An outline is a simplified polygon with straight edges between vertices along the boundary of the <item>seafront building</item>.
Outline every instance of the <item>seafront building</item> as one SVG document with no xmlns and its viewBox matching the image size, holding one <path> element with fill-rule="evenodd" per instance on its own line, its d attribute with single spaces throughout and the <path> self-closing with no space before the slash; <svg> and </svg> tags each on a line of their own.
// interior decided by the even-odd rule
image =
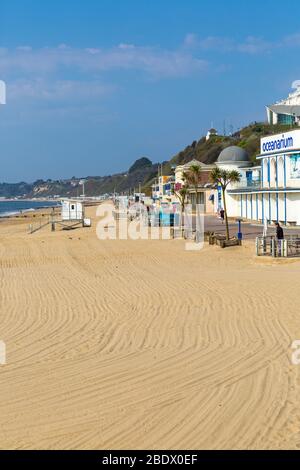
<svg viewBox="0 0 300 470">
<path fill-rule="evenodd" d="M 210 165 L 207 165 L 195 159 L 183 165 L 178 165 L 175 170 L 175 191 L 179 191 L 184 184 L 183 174 L 189 171 L 191 166 L 198 166 L 201 168 L 200 179 L 197 188 L 190 187 L 188 191 L 188 196 L 189 202 L 194 206 L 197 204 L 202 204 L 204 207 L 204 213 L 215 213 L 217 209 L 217 192 L 210 181 L 210 175 L 212 170 L 215 166 L 214 164 Z"/>
<path fill-rule="evenodd" d="M 152 186 L 152 197 L 154 201 L 160 201 L 164 199 L 169 199 L 170 201 L 173 195 L 174 183 L 174 175 L 168 175 L 166 176 L 159 176 L 155 182 Z"/>
<path fill-rule="evenodd" d="M 290 125 L 300 124 L 300 83 L 297 83 L 296 89 L 297 90 L 289 94 L 288 98 L 284 99 L 266 107 L 268 120 L 269 124 L 273 125 L 277 124 Z"/>
<path fill-rule="evenodd" d="M 204 204 L 204 213 L 217 213 L 224 205 L 220 188 L 215 187 L 210 181 L 211 170 L 216 167 L 227 170 L 237 170 L 240 175 L 240 182 L 228 185 L 226 192 L 227 213 L 229 217 L 243 219 L 262 223 L 266 220 L 270 223 L 279 222 L 284 225 L 300 225 L 300 128 L 280 134 L 268 136 L 261 139 L 260 152 L 256 159 L 258 164 L 253 163 L 244 149 L 237 146 L 231 146 L 222 150 L 216 162 L 210 165 L 194 160 L 186 164 L 176 166 L 174 177 L 160 177 L 159 184 L 153 186 L 153 200 L 161 200 L 166 197 L 173 202 L 176 198 L 176 194 L 185 184 L 183 174 L 188 171 L 191 166 L 201 166 L 201 177 L 197 188 L 189 187 L 188 192 L 188 202 L 195 206 L 197 204 Z"/>
<path fill-rule="evenodd" d="M 251 166 L 246 152 L 240 151 L 238 157 L 230 158 L 230 148 L 222 152 L 216 164 L 220 166 L 238 170 L 241 175 L 241 181 L 227 188 L 227 205 L 228 215 L 261 222 L 266 219 L 269 223 L 278 221 L 285 225 L 300 225 L 300 130 L 295 130 L 282 134 L 274 135 L 262 138 L 260 153 L 256 158 L 260 162 L 260 166 Z"/>
</svg>

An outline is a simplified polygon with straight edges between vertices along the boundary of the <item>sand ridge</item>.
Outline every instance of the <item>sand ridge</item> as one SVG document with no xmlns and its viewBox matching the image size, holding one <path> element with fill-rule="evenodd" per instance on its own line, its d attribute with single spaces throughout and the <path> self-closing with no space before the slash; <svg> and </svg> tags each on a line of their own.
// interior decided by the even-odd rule
<svg viewBox="0 0 300 470">
<path fill-rule="evenodd" d="M 89 208 L 94 223 L 91 229 L 51 232 L 49 227 L 30 236 L 26 232 L 27 221 L 11 220 L 0 224 L 0 336 L 7 344 L 7 365 L 0 367 L 0 448 L 77 449 L 158 449 L 299 448 L 300 444 L 299 367 L 290 364 L 291 342 L 300 337 L 299 301 L 300 263 L 284 264 L 256 263 L 253 242 L 247 242 L 243 247 L 224 250 L 206 245 L 201 252 L 186 252 L 182 240 L 111 240 L 99 241 L 96 236 L 95 208 Z"/>
</svg>

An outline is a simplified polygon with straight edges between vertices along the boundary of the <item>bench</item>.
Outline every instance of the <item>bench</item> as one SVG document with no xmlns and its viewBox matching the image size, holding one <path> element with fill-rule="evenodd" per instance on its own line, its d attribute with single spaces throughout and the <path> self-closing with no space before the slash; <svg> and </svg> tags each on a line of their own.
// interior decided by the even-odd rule
<svg viewBox="0 0 300 470">
<path fill-rule="evenodd" d="M 220 240 L 220 247 L 223 248 L 233 246 L 241 246 L 242 243 L 241 240 L 234 238 L 235 239 L 225 240 Z"/>
</svg>

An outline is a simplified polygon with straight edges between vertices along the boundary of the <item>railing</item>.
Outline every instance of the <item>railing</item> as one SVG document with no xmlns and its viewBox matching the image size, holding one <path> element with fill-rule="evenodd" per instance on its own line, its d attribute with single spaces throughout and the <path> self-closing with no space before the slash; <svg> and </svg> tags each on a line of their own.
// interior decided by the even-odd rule
<svg viewBox="0 0 300 470">
<path fill-rule="evenodd" d="M 287 238 L 279 240 L 274 236 L 258 237 L 256 239 L 256 255 L 259 256 L 285 257 L 296 257 L 300 256 L 300 237 L 293 235 L 285 237 Z"/>
<path fill-rule="evenodd" d="M 32 234 L 40 230 L 44 227 L 48 225 L 49 225 L 52 220 L 52 218 L 48 217 L 46 218 L 41 218 L 28 226 L 28 233 L 31 234 Z"/>
<path fill-rule="evenodd" d="M 187 228 L 175 226 L 172 231 L 172 236 L 174 239 L 179 238 L 183 238 L 186 240 L 192 240 L 198 243 L 202 240 L 201 234 L 202 235 L 200 230 L 191 228 Z"/>
<path fill-rule="evenodd" d="M 249 180 L 243 179 L 236 183 L 232 184 L 231 189 L 247 189 L 252 188 L 256 189 L 261 187 L 262 186 L 262 182 L 259 178 L 259 180 L 253 179 L 255 180 Z"/>
<path fill-rule="evenodd" d="M 287 256 L 294 256 L 292 257 L 300 256 L 300 238 L 296 237 L 291 237 L 291 238 L 287 240 Z"/>
</svg>

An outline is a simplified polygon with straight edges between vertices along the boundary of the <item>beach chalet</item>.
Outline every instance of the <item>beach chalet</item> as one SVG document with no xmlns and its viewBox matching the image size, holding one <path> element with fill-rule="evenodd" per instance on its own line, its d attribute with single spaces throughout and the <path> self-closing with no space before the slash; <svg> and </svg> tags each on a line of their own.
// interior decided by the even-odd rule
<svg viewBox="0 0 300 470">
<path fill-rule="evenodd" d="M 82 221 L 84 218 L 84 208 L 83 203 L 79 201 L 69 200 L 65 200 L 63 201 L 62 202 L 62 212 L 61 210 L 62 221 Z"/>
<path fill-rule="evenodd" d="M 222 152 L 217 162 L 217 166 L 238 170 L 241 176 L 241 181 L 229 186 L 227 190 L 227 208 L 229 216 L 242 218 L 257 221 L 279 222 L 285 225 L 300 225 L 300 129 L 281 134 L 268 136 L 261 139 L 261 149 L 257 159 L 261 164 L 257 166 L 251 165 L 245 151 L 240 149 L 235 153 L 226 148 L 227 152 L 222 159 Z"/>
</svg>

